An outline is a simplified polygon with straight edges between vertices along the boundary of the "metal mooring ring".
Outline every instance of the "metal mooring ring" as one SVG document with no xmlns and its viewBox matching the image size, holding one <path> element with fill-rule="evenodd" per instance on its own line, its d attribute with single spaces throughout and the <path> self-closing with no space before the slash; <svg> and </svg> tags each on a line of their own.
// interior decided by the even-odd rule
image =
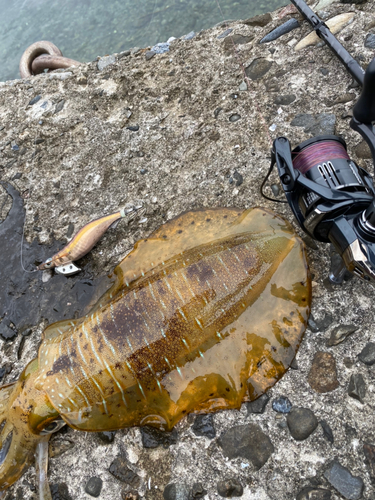
<svg viewBox="0 0 375 500">
<path fill-rule="evenodd" d="M 46 69 L 66 68 L 74 65 L 76 66 L 82 63 L 80 63 L 71 59 L 64 58 L 60 49 L 51 42 L 47 41 L 39 41 L 31 45 L 26 49 L 21 58 L 19 68 L 21 78 L 27 78 L 35 74 L 41 73 Z"/>
</svg>

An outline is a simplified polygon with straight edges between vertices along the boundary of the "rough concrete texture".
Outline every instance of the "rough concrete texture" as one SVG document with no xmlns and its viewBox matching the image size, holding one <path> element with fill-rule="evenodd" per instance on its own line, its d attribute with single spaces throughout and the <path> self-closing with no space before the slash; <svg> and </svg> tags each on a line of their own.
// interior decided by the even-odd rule
<svg viewBox="0 0 375 500">
<path fill-rule="evenodd" d="M 106 235 L 89 256 L 95 276 L 110 272 L 138 239 L 146 236 L 165 221 L 186 210 L 201 207 L 264 205 L 277 211 L 293 222 L 289 206 L 268 202 L 259 195 L 259 186 L 269 167 L 271 139 L 281 135 L 288 137 L 294 146 L 315 132 L 316 118 L 293 122 L 307 126 L 290 126 L 298 114 L 334 114 L 325 123 L 346 139 L 352 158 L 372 172 L 372 161 L 353 154 L 363 139 L 349 128 L 349 115 L 354 101 L 340 98 L 349 93 L 355 101 L 360 93 L 343 67 L 326 47 L 311 47 L 297 54 L 292 47 L 311 30 L 307 23 L 271 43 L 259 45 L 258 41 L 281 22 L 276 11 L 267 26 L 252 26 L 241 21 L 229 22 L 233 34 L 249 38 L 237 47 L 237 55 L 221 35 L 228 27 L 221 25 L 195 35 L 193 39 L 172 41 L 169 52 L 146 57 L 147 49 L 117 55 L 99 72 L 96 61 L 68 71 L 0 84 L 0 180 L 9 181 L 23 194 L 26 206 L 25 239 L 30 242 L 37 237 L 41 243 L 65 239 L 71 222 L 76 230 L 94 218 L 107 214 L 126 204 L 144 203 L 145 212 L 129 226 L 123 223 Z M 294 405 L 307 408 L 332 428 L 334 444 L 325 439 L 321 426 L 304 441 L 296 442 L 289 433 L 284 417 L 274 412 L 269 402 L 263 414 L 248 413 L 244 404 L 240 410 L 215 413 L 216 439 L 198 436 L 191 429 L 193 418 L 188 416 L 177 425 L 179 440 L 167 448 L 143 449 L 139 427 L 118 431 L 113 444 L 103 444 L 96 435 L 69 430 L 51 438 L 55 441 L 72 441 L 75 446 L 50 461 L 49 479 L 51 483 L 66 482 L 72 499 L 81 500 L 89 498 L 84 489 L 90 477 L 97 476 L 103 480 L 101 500 L 119 499 L 123 485 L 108 472 L 112 461 L 122 453 L 128 466 L 142 478 L 138 489 L 142 498 L 160 500 L 165 486 L 171 482 L 190 485 L 201 482 L 210 500 L 219 498 L 216 485 L 225 478 L 236 477 L 244 487 L 243 500 L 291 500 L 306 486 L 331 490 L 333 500 L 343 499 L 323 475 L 334 459 L 364 481 L 363 500 L 375 499 L 375 492 L 363 451 L 363 443 L 375 444 L 374 415 L 375 377 L 373 367 L 363 364 L 356 358 L 368 341 L 374 341 L 373 308 L 375 295 L 372 286 L 354 279 L 338 287 L 324 287 L 329 264 L 328 247 L 320 243 L 318 250 L 307 249 L 313 277 L 313 314 L 316 321 L 329 312 L 334 320 L 325 332 L 307 330 L 297 356 L 298 370 L 290 370 L 269 392 L 271 399 L 286 395 Z M 226 459 L 216 440 L 221 434 L 236 425 L 257 424 L 270 439 L 275 450 L 259 471 L 242 458 Z M 366 36 L 374 30 L 374 1 L 355 5 L 333 4 L 325 8 L 324 18 L 354 10 L 355 20 L 337 36 L 363 65 L 370 62 L 374 52 L 364 46 Z M 316 351 L 330 352 L 336 360 L 339 387 L 322 395 L 311 388 L 307 377 Z M 42 318 L 28 338 L 20 361 L 16 359 L 20 335 L 11 343 L 1 343 L 1 364 L 14 363 L 13 371 L 4 378 L 5 383 L 14 380 L 28 361 L 35 357 L 44 322 Z M 34 496 L 35 472 L 33 466 L 5 497 L 26 500 Z M 354 324 L 360 328 L 338 346 L 325 347 L 332 328 L 342 324 Z M 361 374 L 368 388 L 363 404 L 347 395 L 349 380 L 352 374 Z M 248 90 L 238 90 L 244 79 L 243 70 L 260 57 L 264 59 L 251 66 L 266 71 L 261 78 L 248 81 Z M 2 219 L 11 202 L 2 190 Z M 32 106 L 28 103 L 39 94 L 42 98 Z M 41 274 L 37 276 L 39 286 L 43 286 Z M 38 233 L 33 229 L 37 218 Z M 270 183 L 278 183 L 275 175 Z"/>
</svg>

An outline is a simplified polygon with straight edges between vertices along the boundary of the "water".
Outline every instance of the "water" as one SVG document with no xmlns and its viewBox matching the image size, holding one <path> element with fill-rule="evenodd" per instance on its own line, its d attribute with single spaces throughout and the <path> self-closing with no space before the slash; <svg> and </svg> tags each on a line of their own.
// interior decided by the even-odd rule
<svg viewBox="0 0 375 500">
<path fill-rule="evenodd" d="M 133 47 L 144 47 L 165 41 L 172 36 L 178 37 L 193 31 L 198 31 L 212 26 L 225 19 L 245 19 L 277 8 L 286 4 L 287 0 L 203 0 L 43 0 L 0 0 L 0 81 L 19 78 L 18 65 L 23 51 L 34 42 L 40 40 L 49 40 L 59 47 L 65 56 L 84 62 L 91 61 L 98 56 L 120 52 Z M 222 11 L 218 8 L 218 1 Z"/>
</svg>

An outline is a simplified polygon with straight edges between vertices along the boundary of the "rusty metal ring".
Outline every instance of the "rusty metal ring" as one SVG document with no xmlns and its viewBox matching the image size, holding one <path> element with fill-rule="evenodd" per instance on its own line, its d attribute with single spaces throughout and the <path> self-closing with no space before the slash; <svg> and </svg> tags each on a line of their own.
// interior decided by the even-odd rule
<svg viewBox="0 0 375 500">
<path fill-rule="evenodd" d="M 80 63 L 72 59 L 66 57 L 54 55 L 42 55 L 37 57 L 33 60 L 31 68 L 34 75 L 42 73 L 45 69 L 54 70 L 52 69 L 68 68 L 72 66 L 77 66 L 82 63 Z"/>
<path fill-rule="evenodd" d="M 62 53 L 59 48 L 55 46 L 52 42 L 46 41 L 39 41 L 31 45 L 26 49 L 21 58 L 19 68 L 21 78 L 27 78 L 33 75 L 34 72 L 33 67 L 33 62 L 38 58 L 46 55 L 52 57 L 52 59 L 48 61 L 44 60 L 35 63 L 35 74 L 42 72 L 45 68 L 56 69 L 61 67 L 65 68 L 74 65 L 79 65 L 79 62 L 63 57 Z M 57 66 L 57 57 L 62 58 L 59 62 L 64 65 Z"/>
</svg>

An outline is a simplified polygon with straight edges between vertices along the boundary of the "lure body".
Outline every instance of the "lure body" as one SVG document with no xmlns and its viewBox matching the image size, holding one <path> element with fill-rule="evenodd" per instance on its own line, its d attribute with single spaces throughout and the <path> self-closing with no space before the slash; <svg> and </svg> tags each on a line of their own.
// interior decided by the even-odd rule
<svg viewBox="0 0 375 500">
<path fill-rule="evenodd" d="M 51 268 L 65 266 L 85 256 L 96 244 L 101 238 L 110 226 L 125 215 L 124 211 L 122 210 L 115 213 L 92 221 L 84 226 L 63 249 L 40 265 L 38 266 L 38 270 L 51 269 Z"/>
<path fill-rule="evenodd" d="M 165 224 L 147 239 L 139 241 L 115 270 L 117 281 L 87 315 L 80 319 L 52 324 L 45 330 L 37 358 L 25 370 L 18 383 L 0 390 L 0 427 L 6 421 L 0 439 L 0 492 L 15 481 L 30 462 L 37 443 L 59 418 L 77 430 L 102 431 L 146 424 L 169 430 L 186 414 L 192 411 L 206 413 L 222 409 L 239 408 L 243 401 L 256 399 L 277 381 L 291 364 L 304 332 L 310 308 L 311 285 L 302 244 L 286 221 L 271 212 L 260 209 L 219 209 L 188 212 Z"/>
</svg>

